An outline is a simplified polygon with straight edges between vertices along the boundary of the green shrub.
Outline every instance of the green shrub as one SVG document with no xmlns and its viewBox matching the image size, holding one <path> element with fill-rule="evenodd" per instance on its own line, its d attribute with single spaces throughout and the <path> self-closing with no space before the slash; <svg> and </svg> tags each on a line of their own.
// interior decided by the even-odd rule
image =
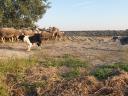
<svg viewBox="0 0 128 96">
<path fill-rule="evenodd" d="M 127 72 L 128 72 L 128 64 L 126 63 L 119 62 L 121 63 L 116 63 L 115 66 L 116 67 Z"/>
<path fill-rule="evenodd" d="M 118 69 L 128 72 L 128 64 L 127 63 L 119 62 L 117 63 L 107 65 L 103 65 L 102 68 L 109 68 Z"/>
<path fill-rule="evenodd" d="M 119 75 L 121 70 L 128 72 L 128 64 L 127 63 L 119 62 L 117 63 L 106 65 L 104 65 L 100 66 L 93 71 L 92 70 L 91 75 L 93 75 L 99 79 L 107 79 L 107 78 L 112 76 Z"/>
<path fill-rule="evenodd" d="M 84 68 L 87 67 L 87 62 L 85 61 L 80 60 L 80 59 L 68 56 L 66 58 L 65 56 L 62 62 L 62 65 L 66 65 L 65 66 L 73 68 L 84 67 Z"/>
<path fill-rule="evenodd" d="M 74 69 L 69 72 L 61 74 L 61 76 L 65 79 L 69 79 L 67 80 L 75 78 L 81 75 L 80 74 L 80 73 L 78 69 Z"/>
<path fill-rule="evenodd" d="M 112 73 L 112 69 L 110 68 L 98 68 L 93 72 L 90 74 L 93 75 L 99 79 L 101 80 L 102 79 L 107 79 L 110 75 Z"/>
</svg>

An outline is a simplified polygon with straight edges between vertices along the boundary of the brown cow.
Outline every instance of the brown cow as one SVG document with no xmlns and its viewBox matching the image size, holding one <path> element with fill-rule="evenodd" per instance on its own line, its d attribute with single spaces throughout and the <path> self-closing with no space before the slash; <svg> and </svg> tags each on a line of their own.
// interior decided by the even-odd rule
<svg viewBox="0 0 128 96">
<path fill-rule="evenodd" d="M 29 36 L 35 35 L 34 34 L 33 30 L 29 29 L 21 29 L 21 31 L 24 35 Z"/>
<path fill-rule="evenodd" d="M 5 39 L 7 38 L 8 39 L 12 42 L 13 42 L 13 38 L 16 31 L 16 29 L 12 28 L 0 28 L 0 37 L 2 42 L 5 43 Z"/>
<path fill-rule="evenodd" d="M 51 40 L 52 39 L 52 35 L 54 34 L 44 31 L 42 31 L 41 34 L 43 39 L 46 40 Z"/>
</svg>

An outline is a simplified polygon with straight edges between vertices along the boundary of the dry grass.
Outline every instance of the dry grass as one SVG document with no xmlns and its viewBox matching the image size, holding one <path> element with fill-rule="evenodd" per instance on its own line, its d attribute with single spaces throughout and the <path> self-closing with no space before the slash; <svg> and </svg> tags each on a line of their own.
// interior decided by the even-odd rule
<svg viewBox="0 0 128 96">
<path fill-rule="evenodd" d="M 22 43 L 14 43 L 0 44 L 0 52 L 4 55 L 0 55 L 1 59 L 0 64 L 0 96 L 31 96 L 29 95 L 38 96 L 46 95 L 49 96 L 105 96 L 127 96 L 127 84 L 128 86 L 127 80 L 128 76 L 126 72 L 127 70 L 127 52 L 126 47 L 119 49 L 114 43 L 109 41 L 110 38 L 101 38 L 99 40 L 104 39 L 103 42 L 99 42 L 98 38 L 88 37 L 85 38 L 81 37 L 74 37 L 75 39 L 71 41 L 68 40 L 64 41 L 49 41 L 42 46 L 42 50 L 38 50 L 35 46 L 30 53 L 25 51 L 26 46 Z M 98 75 L 90 76 L 90 72 L 93 70 Z M 100 81 L 95 78 L 98 76 L 104 80 Z M 108 66 L 101 67 L 99 66 L 106 64 Z M 121 62 L 115 66 L 114 64 L 118 62 Z M 118 95 L 114 94 L 118 91 Z M 112 75 L 114 71 L 116 74 Z M 96 68 L 99 68 L 97 72 Z"/>
</svg>

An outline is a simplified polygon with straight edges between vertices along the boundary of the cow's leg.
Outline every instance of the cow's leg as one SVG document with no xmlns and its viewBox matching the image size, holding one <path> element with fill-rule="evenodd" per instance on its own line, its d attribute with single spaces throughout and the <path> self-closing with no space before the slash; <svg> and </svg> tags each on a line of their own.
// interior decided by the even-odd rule
<svg viewBox="0 0 128 96">
<path fill-rule="evenodd" d="M 32 46 L 32 43 L 30 43 L 29 42 L 27 51 L 30 51 Z"/>
<path fill-rule="evenodd" d="M 115 41 L 117 42 L 117 46 L 120 51 L 122 48 L 122 42 L 121 44 L 120 40 Z"/>
<path fill-rule="evenodd" d="M 57 37 L 56 35 L 55 40 L 58 40 L 58 36 Z"/>
<path fill-rule="evenodd" d="M 18 37 L 20 36 L 16 36 L 16 41 L 19 41 Z"/>
<path fill-rule="evenodd" d="M 41 41 L 37 43 L 39 49 L 41 49 L 41 44 L 42 42 Z"/>
<path fill-rule="evenodd" d="M 11 36 L 11 42 L 15 41 L 14 40 L 13 36 L 12 38 Z"/>
<path fill-rule="evenodd" d="M 59 42 L 60 41 L 62 41 L 62 36 L 60 34 L 58 37 Z"/>
<path fill-rule="evenodd" d="M 1 39 L 3 44 L 4 42 L 5 44 L 5 38 L 3 37 Z"/>
<path fill-rule="evenodd" d="M 10 37 L 8 38 L 9 42 L 13 42 L 12 41 Z"/>
</svg>

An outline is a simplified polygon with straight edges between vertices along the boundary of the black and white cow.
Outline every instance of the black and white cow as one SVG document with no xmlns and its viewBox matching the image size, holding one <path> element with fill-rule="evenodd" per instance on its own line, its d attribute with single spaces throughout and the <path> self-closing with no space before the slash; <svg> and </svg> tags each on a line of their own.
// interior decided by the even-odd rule
<svg viewBox="0 0 128 96">
<path fill-rule="evenodd" d="M 17 38 L 20 40 L 22 40 L 22 41 L 27 43 L 28 45 L 27 51 L 30 51 L 32 46 L 32 45 L 36 43 L 38 46 L 39 47 L 41 47 L 42 39 L 42 38 L 41 34 L 37 33 L 37 34 L 32 35 L 34 36 L 29 36 L 21 35 Z"/>
<path fill-rule="evenodd" d="M 121 45 L 127 45 L 128 43 L 128 36 L 116 36 L 112 37 L 112 39 L 114 42 L 118 40 L 119 40 Z"/>
</svg>

